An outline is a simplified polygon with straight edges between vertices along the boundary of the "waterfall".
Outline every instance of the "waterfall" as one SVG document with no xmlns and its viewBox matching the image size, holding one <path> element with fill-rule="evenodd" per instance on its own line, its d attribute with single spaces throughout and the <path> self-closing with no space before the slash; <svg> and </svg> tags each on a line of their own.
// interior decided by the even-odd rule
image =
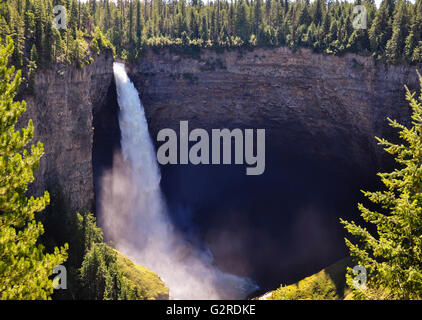
<svg viewBox="0 0 422 320">
<path fill-rule="evenodd" d="M 115 155 L 112 169 L 103 176 L 100 200 L 100 222 L 107 238 L 111 240 L 116 248 L 129 257 L 137 264 L 144 265 L 159 275 L 170 289 L 170 297 L 174 299 L 241 299 L 258 287 L 249 279 L 222 272 L 212 264 L 212 256 L 210 252 L 198 249 L 185 240 L 173 227 L 168 216 L 166 205 L 160 187 L 160 174 L 154 146 L 150 137 L 143 107 L 136 89 L 126 73 L 124 64 L 114 63 L 114 72 L 119 108 L 119 124 L 121 132 L 121 154 Z"/>
</svg>

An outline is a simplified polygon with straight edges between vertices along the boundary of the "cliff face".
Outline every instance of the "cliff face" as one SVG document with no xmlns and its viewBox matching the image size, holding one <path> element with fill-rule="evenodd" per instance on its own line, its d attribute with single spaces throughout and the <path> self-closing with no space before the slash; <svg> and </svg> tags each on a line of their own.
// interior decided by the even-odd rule
<svg viewBox="0 0 422 320">
<path fill-rule="evenodd" d="M 414 68 L 406 66 L 392 66 L 376 65 L 371 58 L 351 55 L 340 57 L 316 54 L 304 49 L 295 53 L 286 48 L 272 49 L 259 49 L 241 54 L 235 51 L 218 54 L 213 51 L 202 51 L 200 58 L 188 58 L 165 50 L 158 54 L 151 51 L 135 65 L 129 68 L 130 74 L 141 95 L 154 137 L 159 129 L 168 127 L 177 128 L 180 120 L 190 120 L 191 128 L 251 127 L 267 129 L 269 143 L 280 144 L 293 148 L 298 142 L 309 155 L 315 154 L 358 164 L 377 163 L 378 152 L 373 137 L 389 135 L 390 131 L 386 121 L 387 116 L 403 120 L 408 116 L 408 107 L 404 99 L 404 84 L 417 89 L 417 76 Z"/>
<path fill-rule="evenodd" d="M 417 77 L 413 67 L 376 65 L 371 58 L 352 55 L 339 57 L 315 54 L 303 49 L 295 54 L 286 48 L 260 49 L 245 52 L 232 51 L 219 54 L 212 50 L 202 50 L 200 57 L 189 57 L 163 49 L 158 53 L 150 51 L 135 64 L 128 67 L 130 75 L 138 89 L 145 107 L 152 135 L 156 137 L 158 130 L 169 127 L 177 129 L 180 120 L 189 120 L 190 128 L 199 127 L 208 129 L 246 127 L 267 129 L 267 142 L 273 145 L 282 144 L 288 149 L 296 148 L 297 143 L 309 156 L 316 155 L 362 165 L 379 164 L 380 151 L 375 144 L 374 136 L 388 136 L 391 132 L 385 121 L 387 116 L 401 120 L 406 119 L 409 110 L 404 98 L 403 84 L 408 84 L 411 89 L 417 89 Z M 37 73 L 33 95 L 24 97 L 28 106 L 23 120 L 33 118 L 35 126 L 35 141 L 44 142 L 45 154 L 36 175 L 36 182 L 31 189 L 37 194 L 47 188 L 57 188 L 63 195 L 66 206 L 71 210 L 92 209 L 94 201 L 92 158 L 94 114 L 101 114 L 103 128 L 106 122 L 111 124 L 110 132 L 118 133 L 116 117 L 115 103 L 107 100 L 115 96 L 112 89 L 112 54 L 104 54 L 95 59 L 94 63 L 81 69 L 55 67 Z"/>
<path fill-rule="evenodd" d="M 95 59 L 94 63 L 81 69 L 55 66 L 49 70 L 43 70 L 37 73 L 34 83 L 34 95 L 22 97 L 27 101 L 27 110 L 22 120 L 33 119 L 35 130 L 33 142 L 40 141 L 44 144 L 45 154 L 35 175 L 35 182 L 31 187 L 31 192 L 38 195 L 44 190 L 48 189 L 56 196 L 51 199 L 57 202 L 58 196 L 67 210 L 72 213 L 76 210 L 92 210 L 94 205 L 93 170 L 92 165 L 93 129 L 93 116 L 94 110 L 102 108 L 106 102 L 105 99 L 112 80 L 112 66 L 113 58 L 111 54 L 103 54 Z"/>
</svg>

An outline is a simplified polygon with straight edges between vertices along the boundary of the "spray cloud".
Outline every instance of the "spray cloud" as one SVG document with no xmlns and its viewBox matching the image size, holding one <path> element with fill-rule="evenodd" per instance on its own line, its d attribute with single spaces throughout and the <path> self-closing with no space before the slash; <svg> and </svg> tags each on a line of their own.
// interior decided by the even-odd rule
<svg viewBox="0 0 422 320">
<path fill-rule="evenodd" d="M 212 256 L 210 252 L 197 249 L 185 240 L 175 229 L 168 218 L 167 209 L 160 188 L 160 173 L 153 144 L 148 131 L 148 127 L 143 108 L 136 89 L 127 75 L 123 64 L 115 63 L 113 67 L 119 106 L 119 124 L 121 132 L 121 154 L 116 154 L 112 169 L 102 177 L 100 200 L 100 222 L 108 239 L 112 240 L 116 248 L 129 257 L 137 264 L 145 265 L 160 276 L 170 288 L 170 297 L 174 299 L 241 299 L 258 287 L 250 280 L 222 272 L 212 264 Z"/>
</svg>

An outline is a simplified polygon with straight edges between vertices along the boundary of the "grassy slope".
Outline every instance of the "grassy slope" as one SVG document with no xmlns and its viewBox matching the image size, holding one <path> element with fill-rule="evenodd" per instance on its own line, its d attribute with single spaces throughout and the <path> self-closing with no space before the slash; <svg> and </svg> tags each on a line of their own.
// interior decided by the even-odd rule
<svg viewBox="0 0 422 320">
<path fill-rule="evenodd" d="M 347 266 L 351 266 L 352 262 L 350 258 L 345 258 L 322 270 L 317 273 L 305 278 L 294 284 L 287 286 L 283 286 L 273 292 L 269 299 L 274 300 L 332 300 L 343 299 L 348 296 L 351 290 L 346 287 L 345 278 L 346 270 Z"/>
<path fill-rule="evenodd" d="M 116 250 L 114 250 L 117 254 L 117 262 L 119 269 L 123 274 L 123 276 L 131 282 L 135 286 L 145 299 L 153 300 L 164 299 L 168 299 L 169 291 L 168 287 L 165 284 L 158 276 L 157 274 L 151 271 L 146 267 L 134 264 L 131 260 Z"/>
</svg>

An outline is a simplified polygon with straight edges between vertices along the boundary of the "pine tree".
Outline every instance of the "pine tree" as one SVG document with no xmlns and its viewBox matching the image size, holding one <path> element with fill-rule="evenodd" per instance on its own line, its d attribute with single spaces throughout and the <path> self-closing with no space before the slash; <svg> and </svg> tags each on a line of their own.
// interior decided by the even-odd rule
<svg viewBox="0 0 422 320">
<path fill-rule="evenodd" d="M 43 152 L 43 145 L 40 143 L 27 149 L 27 145 L 33 136 L 34 129 L 31 119 L 26 128 L 16 131 L 15 126 L 18 119 L 26 110 L 25 102 L 13 102 L 21 81 L 21 71 L 15 72 L 14 67 L 7 67 L 8 60 L 13 51 L 13 41 L 9 38 L 6 46 L 0 46 L 0 204 L 0 299 L 47 299 L 52 294 L 53 288 L 52 282 L 49 278 L 52 274 L 53 268 L 65 261 L 67 245 L 59 249 L 55 247 L 54 254 L 45 254 L 43 245 L 37 244 L 38 237 L 43 234 L 43 225 L 34 218 L 35 213 L 42 211 L 49 202 L 49 195 L 46 191 L 43 197 L 36 198 L 27 198 L 26 193 L 29 184 L 34 180 L 33 171 L 37 168 Z"/>
<path fill-rule="evenodd" d="M 48 62 L 49 63 L 53 60 L 54 52 L 54 36 L 53 29 L 51 24 L 51 20 L 46 23 L 46 31 L 44 37 L 44 42 L 43 47 L 45 48 L 44 53 L 44 61 Z"/>
<path fill-rule="evenodd" d="M 11 35 L 15 43 L 13 59 L 16 66 L 25 60 L 33 43 L 37 46 L 39 67 L 50 60 L 49 55 L 56 56 L 58 41 L 55 31 L 49 30 L 52 18 L 52 8 L 56 5 L 66 6 L 68 28 L 72 31 L 70 36 L 63 30 L 59 30 L 69 64 L 75 62 L 70 52 L 75 49 L 74 41 L 79 41 L 82 49 L 89 47 L 89 36 L 97 26 L 116 48 L 120 58 L 139 56 L 139 48 L 147 46 L 179 45 L 183 31 L 194 42 L 205 47 L 214 45 L 228 47 L 250 43 L 252 33 L 253 41 L 259 46 L 270 45 L 274 46 L 285 45 L 292 47 L 303 46 L 310 47 L 317 51 L 337 54 L 349 51 L 364 55 L 371 53 L 378 59 L 392 63 L 407 61 L 414 63 L 421 61 L 422 47 L 422 36 L 421 0 L 415 0 L 416 4 L 403 0 L 383 0 L 378 10 L 373 0 L 355 0 L 353 4 L 349 1 L 319 0 L 312 1 L 308 0 L 241 0 L 231 1 L 221 0 L 208 2 L 179 0 L 172 1 L 110 0 L 91 0 L 87 1 L 75 0 L 13 0 L 0 4 L 0 36 Z M 351 22 L 353 5 L 365 4 L 368 13 L 367 20 L 369 29 L 353 30 Z"/>
<path fill-rule="evenodd" d="M 387 42 L 386 49 L 386 56 L 388 61 L 392 63 L 398 62 L 401 55 L 403 51 L 404 46 L 407 35 L 407 20 L 406 5 L 403 0 L 399 2 L 396 12 L 394 16 L 393 29 L 393 33 L 391 39 Z"/>
<path fill-rule="evenodd" d="M 375 18 L 373 22 L 369 31 L 369 37 L 371 45 L 371 48 L 374 53 L 382 52 L 385 50 L 385 46 L 389 38 L 390 38 L 391 28 L 388 15 L 389 7 L 383 4 L 387 2 L 383 2 L 383 3 L 378 10 Z"/>
<path fill-rule="evenodd" d="M 205 14 L 202 18 L 201 29 L 201 38 L 204 42 L 208 40 L 208 29 L 207 22 Z"/>
<path fill-rule="evenodd" d="M 123 277 L 121 272 L 117 264 L 116 252 L 110 247 L 103 243 L 103 234 L 101 229 L 96 226 L 96 218 L 90 213 L 86 213 L 82 214 L 76 213 L 76 224 L 75 237 L 70 256 L 74 265 L 81 266 L 77 272 L 82 288 L 83 298 L 99 300 L 137 299 L 141 298 L 137 290 L 133 289 Z M 80 260 L 81 256 L 84 259 Z"/>
<path fill-rule="evenodd" d="M 96 2 L 98 1 L 94 0 L 90 0 L 89 3 L 90 10 L 91 12 L 91 16 L 95 16 L 96 10 Z"/>
<path fill-rule="evenodd" d="M 134 38 L 134 24 L 133 20 L 134 16 L 134 5 L 132 0 L 130 0 L 129 3 L 129 13 L 128 11 L 129 19 L 128 34 L 129 44 L 132 45 L 135 43 Z"/>
<path fill-rule="evenodd" d="M 307 28 L 311 22 L 311 18 L 309 14 L 308 7 L 306 4 L 304 4 L 301 9 L 299 13 L 298 22 L 298 26 L 305 25 Z"/>
<path fill-rule="evenodd" d="M 256 35 L 260 34 L 259 33 L 259 27 L 260 27 L 262 22 L 261 1 L 262 0 L 256 0 L 255 3 L 254 12 L 253 29 L 253 33 Z"/>
<path fill-rule="evenodd" d="M 44 26 L 44 17 L 43 2 L 36 2 L 35 7 L 35 18 L 34 16 L 35 23 L 35 44 L 37 48 L 38 56 L 40 64 L 42 64 L 43 60 L 42 59 L 44 56 L 44 49 L 43 45 L 44 39 L 44 34 L 43 30 Z"/>
<path fill-rule="evenodd" d="M 24 41 L 25 41 L 24 34 L 24 25 L 22 21 L 16 21 L 15 27 L 14 38 L 15 49 L 13 54 L 13 58 L 14 64 L 16 67 L 21 68 L 23 67 Z"/>
<path fill-rule="evenodd" d="M 38 55 L 36 46 L 33 44 L 30 53 L 30 59 L 28 65 L 28 76 L 31 83 L 33 80 L 33 75 L 34 75 L 37 68 Z"/>
<path fill-rule="evenodd" d="M 410 30 L 405 42 L 405 46 L 404 53 L 407 61 L 414 62 L 421 62 L 420 54 L 422 35 L 422 1 L 419 0 L 415 5 L 416 11 L 412 18 L 413 19 L 411 25 Z"/>
<path fill-rule="evenodd" d="M 388 119 L 391 126 L 400 130 L 399 135 L 404 142 L 400 144 L 392 143 L 384 139 L 377 138 L 379 144 L 383 146 L 386 152 L 393 155 L 401 167 L 389 173 L 378 173 L 387 190 L 363 193 L 373 203 L 380 206 L 380 211 L 372 211 L 361 204 L 358 205 L 362 217 L 366 222 L 376 226 L 376 235 L 354 222 L 341 221 L 349 233 L 359 240 L 358 244 L 354 244 L 346 238 L 346 243 L 355 262 L 365 267 L 367 271 L 367 287 L 354 290 L 355 298 L 378 298 L 381 292 L 384 297 L 395 299 L 422 299 L 422 293 L 422 165 L 422 78 L 418 73 L 421 87 L 419 98 L 406 87 L 406 98 L 412 110 L 412 126 L 408 128 L 394 120 Z M 352 288 L 354 275 L 350 268 L 346 280 Z"/>
<path fill-rule="evenodd" d="M 142 32 L 143 24 L 141 20 L 142 17 L 141 4 L 140 0 L 137 0 L 136 15 L 136 32 L 137 48 L 138 50 L 141 48 L 142 44 Z"/>
<path fill-rule="evenodd" d="M 238 36 L 245 42 L 249 40 L 249 30 L 247 14 L 247 10 L 245 2 L 241 0 L 237 8 L 236 17 L 236 22 L 235 27 L 237 36 Z"/>
<path fill-rule="evenodd" d="M 321 23 L 322 19 L 322 12 L 324 4 L 323 5 L 322 0 L 316 0 L 315 3 L 315 7 L 313 17 L 313 21 L 317 26 Z"/>
</svg>

